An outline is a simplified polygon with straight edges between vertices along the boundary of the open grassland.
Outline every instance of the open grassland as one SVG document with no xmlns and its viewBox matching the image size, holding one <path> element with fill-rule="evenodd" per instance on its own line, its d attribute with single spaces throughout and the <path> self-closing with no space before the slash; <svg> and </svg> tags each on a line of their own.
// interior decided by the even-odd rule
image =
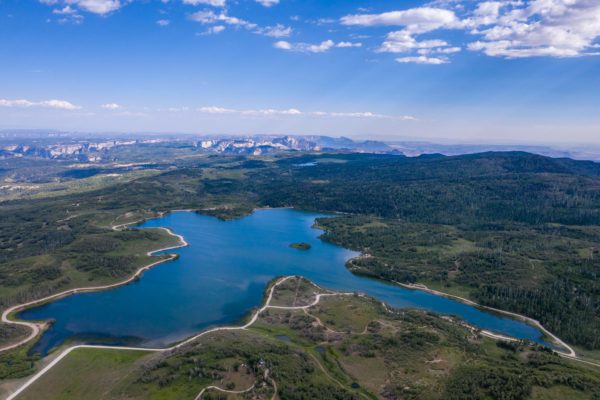
<svg viewBox="0 0 600 400">
<path fill-rule="evenodd" d="M 519 343 L 498 343 L 478 335 L 457 324 L 425 312 L 388 310 L 376 301 L 359 296 L 322 297 L 317 305 L 303 309 L 267 309 L 249 330 L 214 332 L 180 348 L 162 353 L 153 353 L 92 349 L 76 350 L 23 393 L 22 399 L 194 399 L 202 390 L 211 386 L 230 391 L 250 390 L 237 398 L 212 389 L 205 391 L 202 398 L 304 399 L 308 398 L 329 399 L 482 399 L 596 399 L 600 389 L 600 371 L 574 364 L 535 346 Z M 292 279 L 273 294 L 278 307 L 294 307 L 296 287 L 300 293 L 322 293 L 307 281 Z"/>
<path fill-rule="evenodd" d="M 128 376 L 148 358 L 150 353 L 139 351 L 86 349 L 77 349 L 53 368 L 52 373 L 42 377 L 39 382 L 22 395 L 19 399 L 107 399 L 118 398 L 118 392 L 114 394 L 114 389 L 119 387 L 122 383 L 127 382 Z"/>
</svg>

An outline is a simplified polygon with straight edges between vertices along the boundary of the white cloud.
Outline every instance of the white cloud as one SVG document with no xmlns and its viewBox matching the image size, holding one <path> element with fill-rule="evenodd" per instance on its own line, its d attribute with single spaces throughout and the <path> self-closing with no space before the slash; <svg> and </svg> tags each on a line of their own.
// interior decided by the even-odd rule
<svg viewBox="0 0 600 400">
<path fill-rule="evenodd" d="M 440 57 L 422 57 L 428 54 L 449 54 L 459 52 L 460 48 L 445 40 L 429 37 L 423 41 L 420 35 L 441 30 L 458 29 L 474 36 L 475 40 L 467 44 L 467 48 L 473 51 L 480 51 L 491 57 L 517 58 L 541 56 L 558 57 L 574 57 L 590 55 L 600 55 L 600 0 L 495 0 L 472 2 L 438 0 L 431 2 L 428 6 L 376 14 L 360 14 L 343 16 L 340 21 L 343 25 L 367 27 L 380 26 L 401 26 L 402 29 L 387 33 L 386 38 L 376 51 L 381 52 L 406 53 L 406 57 L 401 57 L 399 62 L 446 63 L 449 59 Z"/>
<path fill-rule="evenodd" d="M 469 21 L 474 35 L 480 35 L 481 39 L 474 42 L 468 46 L 470 50 L 483 51 L 486 55 L 509 58 L 518 58 L 540 56 L 565 57 L 572 57 L 588 55 L 598 55 L 596 44 L 600 34 L 600 0 L 532 0 L 526 2 L 504 1 L 499 7 L 497 12 L 489 6 L 492 11 L 488 12 L 486 21 L 476 18 L 483 13 L 476 10 L 477 15 Z"/>
<path fill-rule="evenodd" d="M 95 14 L 104 15 L 120 9 L 123 6 L 119 0 L 65 0 L 69 4 L 75 4 L 81 9 Z"/>
<path fill-rule="evenodd" d="M 265 7 L 270 7 L 279 4 L 280 1 L 278 0 L 257 0 L 255 1 Z"/>
<path fill-rule="evenodd" d="M 303 113 L 296 109 L 292 108 L 283 110 L 271 109 L 262 109 L 238 110 L 226 108 L 215 106 L 198 107 L 197 111 L 208 114 L 231 114 L 233 113 L 243 115 L 262 116 L 285 115 L 299 115 Z"/>
<path fill-rule="evenodd" d="M 208 24 L 213 23 L 217 21 L 217 15 L 214 11 L 210 10 L 206 10 L 202 11 L 199 11 L 192 14 L 191 14 L 189 18 L 194 21 L 199 22 L 203 24 Z"/>
<path fill-rule="evenodd" d="M 447 58 L 441 57 L 442 58 L 436 57 L 429 57 L 421 55 L 422 56 L 416 56 L 404 57 L 396 58 L 396 61 L 400 63 L 408 63 L 425 64 L 429 64 L 436 65 L 445 64 L 449 62 Z"/>
<path fill-rule="evenodd" d="M 332 117 L 353 118 L 391 118 L 391 116 L 387 115 L 370 112 L 329 112 L 317 111 L 310 114 L 321 117 Z"/>
<path fill-rule="evenodd" d="M 405 53 L 418 52 L 434 48 L 442 50 L 450 46 L 446 41 L 438 39 L 419 40 L 416 36 L 440 29 L 455 29 L 463 26 L 463 24 L 453 11 L 445 9 L 432 7 L 420 7 L 411 9 L 375 14 L 361 14 L 344 16 L 341 20 L 342 24 L 368 27 L 373 26 L 403 26 L 403 29 L 388 33 L 383 43 L 378 48 L 376 52 Z"/>
<path fill-rule="evenodd" d="M 222 25 L 216 25 L 208 28 L 205 32 L 199 34 L 202 35 L 211 35 L 220 33 L 227 29 L 226 28 L 226 27 Z"/>
<path fill-rule="evenodd" d="M 205 10 L 203 11 L 199 11 L 190 15 L 190 19 L 197 22 L 204 24 L 208 24 L 221 23 L 228 25 L 243 27 L 248 29 L 252 29 L 257 28 L 257 25 L 236 17 L 229 16 L 226 12 L 222 12 L 218 14 L 211 10 Z"/>
<path fill-rule="evenodd" d="M 337 112 L 315 111 L 304 112 L 296 108 L 282 109 L 254 109 L 240 110 L 225 108 L 216 106 L 200 107 L 196 111 L 207 114 L 236 114 L 242 116 L 269 117 L 278 116 L 307 116 L 318 117 L 341 118 L 352 118 L 369 119 L 373 118 L 382 119 L 393 119 L 407 121 L 416 120 L 415 117 L 407 115 L 395 116 L 370 112 Z"/>
<path fill-rule="evenodd" d="M 5 107 L 26 108 L 37 107 L 57 109 L 70 110 L 77 110 L 82 108 L 73 104 L 67 101 L 54 99 L 37 102 L 32 101 L 23 99 L 11 100 L 4 99 L 0 99 L 0 107 Z"/>
<path fill-rule="evenodd" d="M 27 100 L 22 99 L 14 100 L 0 99 L 0 106 L 5 107 L 31 107 L 35 105 L 36 104 L 32 102 Z"/>
<path fill-rule="evenodd" d="M 427 7 L 420 7 L 399 11 L 395 11 L 378 14 L 366 14 L 348 15 L 341 18 L 341 24 L 346 25 L 373 26 L 405 26 L 407 30 L 413 33 L 422 33 L 427 32 L 445 27 L 448 28 L 459 26 L 460 22 L 454 12 L 446 9 Z"/>
<path fill-rule="evenodd" d="M 339 48 L 360 47 L 363 45 L 360 43 L 348 42 L 340 42 L 336 43 L 331 40 L 326 40 L 318 44 L 300 43 L 291 43 L 287 41 L 281 41 L 275 42 L 273 46 L 278 49 L 289 51 L 305 53 L 322 53 L 327 52 L 331 49 L 336 47 Z"/>
<path fill-rule="evenodd" d="M 356 42 L 351 42 L 343 41 L 336 44 L 336 47 L 343 48 L 362 47 L 362 43 Z"/>
<path fill-rule="evenodd" d="M 281 24 L 277 24 L 272 26 L 261 27 L 254 23 L 235 17 L 228 15 L 226 11 L 217 13 L 212 10 L 201 10 L 190 15 L 190 19 L 205 25 L 218 24 L 208 29 L 204 34 L 213 34 L 222 32 L 225 28 L 222 24 L 246 29 L 256 34 L 261 35 L 278 38 L 287 37 L 291 35 L 293 31 L 292 27 L 287 27 Z"/>
<path fill-rule="evenodd" d="M 292 44 L 287 41 L 279 41 L 274 43 L 274 47 L 278 49 L 287 50 L 292 50 Z"/>
<path fill-rule="evenodd" d="M 273 109 L 269 109 L 249 110 L 245 110 L 239 112 L 243 115 L 265 116 L 286 115 L 301 115 L 302 113 L 300 110 L 292 108 L 288 109 L 281 110 Z"/>
<path fill-rule="evenodd" d="M 501 8 L 506 4 L 499 1 L 486 1 L 479 3 L 474 13 L 474 17 L 473 23 L 476 25 L 487 25 L 495 23 L 499 18 Z"/>
<path fill-rule="evenodd" d="M 439 48 L 429 49 L 428 53 L 437 53 L 448 54 L 457 53 L 461 51 L 462 49 L 459 47 L 447 47 L 443 48 Z"/>
<path fill-rule="evenodd" d="M 194 5 L 192 6 L 201 5 L 207 5 L 217 7 L 225 7 L 227 1 L 223 0 L 183 0 L 183 4 Z"/>
<path fill-rule="evenodd" d="M 106 15 L 121 8 L 123 5 L 120 0 L 38 0 L 43 4 L 53 6 L 60 5 L 64 5 L 64 8 L 52 10 L 54 14 L 75 14 L 77 11 L 70 6 L 75 6 L 81 10 L 100 15 Z"/>
<path fill-rule="evenodd" d="M 448 43 L 442 40 L 433 39 L 431 40 L 418 41 L 411 33 L 405 30 L 397 31 L 388 33 L 386 39 L 377 50 L 379 52 L 383 52 L 400 53 L 409 52 L 416 49 L 447 47 Z"/>
<path fill-rule="evenodd" d="M 114 103 L 109 103 L 101 105 L 101 108 L 109 110 L 116 110 L 121 108 L 122 107 L 118 104 Z"/>
<path fill-rule="evenodd" d="M 278 24 L 274 26 L 270 26 L 259 28 L 254 33 L 260 34 L 266 36 L 278 38 L 283 37 L 289 37 L 293 30 L 291 27 L 287 27 L 281 24 Z"/>
<path fill-rule="evenodd" d="M 161 19 L 156 21 L 157 25 L 162 26 L 160 27 L 165 27 L 169 25 L 170 25 L 170 20 L 166 19 Z"/>
<path fill-rule="evenodd" d="M 282 49 L 293 51 L 301 52 L 314 53 L 323 53 L 328 51 L 336 45 L 332 40 L 326 40 L 318 44 L 298 43 L 293 44 L 289 43 L 283 47 L 278 46 L 276 42 L 275 47 Z"/>
<path fill-rule="evenodd" d="M 207 106 L 209 107 L 202 107 L 197 110 L 202 113 L 215 114 L 220 114 L 233 113 L 237 111 L 235 110 L 229 109 L 221 107 L 211 106 Z"/>
<path fill-rule="evenodd" d="M 52 10 L 53 15 L 54 14 L 63 15 L 68 15 L 75 14 L 77 11 L 69 6 L 70 5 L 67 5 L 60 9 L 56 9 Z"/>
</svg>

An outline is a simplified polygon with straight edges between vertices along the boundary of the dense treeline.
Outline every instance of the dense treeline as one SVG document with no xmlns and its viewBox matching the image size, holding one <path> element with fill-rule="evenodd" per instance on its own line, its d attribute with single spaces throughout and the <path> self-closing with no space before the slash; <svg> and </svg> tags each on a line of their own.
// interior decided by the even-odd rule
<svg viewBox="0 0 600 400">
<path fill-rule="evenodd" d="M 253 175 L 254 179 L 248 181 L 262 197 L 263 202 L 272 206 L 294 205 L 307 208 L 375 215 L 391 218 L 400 218 L 414 222 L 453 224 L 480 222 L 515 221 L 536 224 L 547 222 L 570 224 L 600 224 L 600 182 L 597 164 L 551 159 L 524 153 L 489 153 L 485 154 L 443 158 L 408 158 L 393 156 L 365 156 L 357 155 L 340 157 L 342 162 L 324 162 L 313 167 L 295 167 L 286 159 L 280 166 L 287 169 L 286 174 L 270 169 Z"/>
<path fill-rule="evenodd" d="M 596 249 L 600 241 L 600 230 L 595 227 L 580 227 L 576 229 L 559 229 L 552 227 L 520 225 L 495 225 L 491 228 L 471 227 L 458 228 L 440 225 L 416 224 L 394 220 L 355 216 L 319 219 L 319 225 L 327 230 L 322 238 L 364 252 L 370 256 L 352 260 L 348 266 L 357 273 L 408 283 L 423 282 L 436 285 L 443 290 L 461 290 L 480 303 L 497 308 L 510 310 L 538 319 L 550 330 L 569 342 L 592 348 L 600 348 L 600 341 L 597 334 L 600 328 L 600 259 Z"/>
</svg>

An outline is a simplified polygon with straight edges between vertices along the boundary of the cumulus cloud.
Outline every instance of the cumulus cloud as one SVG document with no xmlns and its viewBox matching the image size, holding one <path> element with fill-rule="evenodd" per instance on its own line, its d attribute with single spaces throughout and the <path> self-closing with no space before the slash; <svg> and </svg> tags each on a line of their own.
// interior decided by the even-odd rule
<svg viewBox="0 0 600 400">
<path fill-rule="evenodd" d="M 227 29 L 226 28 L 226 27 L 222 25 L 217 25 L 209 27 L 205 32 L 198 34 L 201 35 L 212 35 L 220 33 Z"/>
<path fill-rule="evenodd" d="M 377 26 L 400 26 L 404 29 L 388 32 L 383 43 L 377 48 L 376 52 L 405 53 L 430 51 L 434 49 L 445 52 L 449 45 L 445 40 L 437 39 L 418 40 L 418 35 L 441 29 L 457 29 L 464 25 L 453 11 L 441 8 L 431 7 L 419 7 L 411 9 L 374 14 L 362 14 L 350 15 L 340 18 L 343 25 L 368 27 Z"/>
<path fill-rule="evenodd" d="M 292 45 L 290 42 L 286 41 L 276 41 L 273 46 L 278 49 L 287 50 L 292 50 Z"/>
<path fill-rule="evenodd" d="M 375 26 L 405 26 L 407 30 L 413 33 L 425 33 L 437 29 L 455 27 L 460 25 L 460 21 L 453 11 L 439 8 L 425 7 L 421 7 L 399 11 L 395 11 L 378 14 L 362 14 L 343 16 L 340 21 L 344 25 Z"/>
<path fill-rule="evenodd" d="M 69 15 L 77 13 L 78 12 L 69 5 L 67 5 L 62 8 L 57 9 L 53 9 L 52 12 L 53 14 L 64 15 Z"/>
<path fill-rule="evenodd" d="M 358 42 L 353 42 L 344 41 L 337 43 L 336 47 L 343 48 L 362 47 L 362 43 Z"/>
<path fill-rule="evenodd" d="M 222 32 L 225 28 L 225 25 L 229 25 L 233 27 L 243 28 L 248 30 L 255 34 L 278 38 L 286 37 L 290 36 L 293 31 L 292 27 L 287 27 L 281 24 L 277 24 L 272 26 L 261 27 L 254 23 L 235 17 L 231 16 L 225 11 L 217 13 L 212 10 L 203 10 L 191 14 L 189 18 L 194 21 L 205 25 L 218 24 L 211 27 L 203 34 L 213 34 Z"/>
<path fill-rule="evenodd" d="M 227 1 L 223 0 L 183 0 L 184 5 L 185 4 L 197 6 L 195 5 L 207 5 L 217 7 L 225 7 Z"/>
<path fill-rule="evenodd" d="M 279 0 L 257 0 L 255 1 L 265 7 L 270 7 L 279 4 Z"/>
<path fill-rule="evenodd" d="M 120 0 L 38 0 L 44 4 L 53 6 L 64 5 L 63 9 L 54 9 L 55 13 L 72 14 L 76 11 L 71 6 L 76 7 L 81 10 L 100 15 L 106 15 L 121 8 L 123 4 Z"/>
<path fill-rule="evenodd" d="M 448 42 L 437 39 L 418 41 L 409 31 L 403 30 L 389 33 L 386 37 L 386 39 L 377 50 L 379 52 L 383 52 L 400 53 L 409 52 L 416 49 L 441 48 L 448 46 Z"/>
<path fill-rule="evenodd" d="M 466 47 L 473 51 L 480 51 L 491 57 L 518 58 L 541 56 L 560 57 L 574 57 L 590 55 L 600 55 L 599 45 L 600 31 L 600 0 L 495 0 L 476 2 L 465 2 L 450 0 L 436 0 L 428 6 L 375 14 L 358 14 L 345 16 L 340 19 L 340 23 L 347 26 L 370 27 L 377 26 L 401 26 L 401 29 L 387 33 L 386 38 L 376 51 L 380 52 L 405 53 L 405 57 L 398 58 L 399 62 L 435 63 L 439 64 L 448 62 L 447 57 L 426 57 L 427 54 L 449 54 L 459 52 L 461 48 L 448 42 L 444 39 L 430 37 L 440 30 L 457 29 L 475 37 Z M 421 35 L 428 33 L 427 39 L 422 39 Z"/>
<path fill-rule="evenodd" d="M 293 108 L 281 110 L 275 109 L 270 109 L 248 110 L 244 110 L 240 112 L 243 115 L 254 115 L 263 116 L 286 115 L 299 115 L 304 114 L 300 110 Z"/>
<path fill-rule="evenodd" d="M 468 46 L 471 51 L 483 51 L 488 56 L 511 58 L 518 58 L 539 56 L 572 57 L 600 54 L 597 49 L 597 40 L 600 36 L 600 2 L 596 0 L 534 0 L 525 2 L 508 1 L 496 2 L 487 2 L 478 6 L 475 16 L 468 21 L 474 34 L 482 37 Z"/>
<path fill-rule="evenodd" d="M 109 103 L 101 105 L 101 108 L 109 110 L 116 110 L 121 108 L 122 107 L 118 104 L 114 103 Z"/>
<path fill-rule="evenodd" d="M 360 43 L 348 42 L 340 42 L 336 43 L 332 40 L 325 40 L 320 43 L 316 44 L 304 43 L 291 43 L 287 41 L 281 41 L 275 42 L 273 46 L 278 49 L 289 51 L 307 53 L 322 53 L 326 52 L 335 47 L 340 48 L 360 47 L 363 45 Z"/>
<path fill-rule="evenodd" d="M 274 26 L 270 26 L 259 28 L 257 28 L 256 33 L 271 37 L 279 38 L 282 37 L 289 37 L 292 33 L 293 29 L 291 27 L 287 27 L 281 24 L 278 24 Z"/>
<path fill-rule="evenodd" d="M 221 107 L 211 106 L 207 106 L 209 107 L 202 107 L 197 110 L 202 113 L 215 114 L 220 114 L 233 113 L 237 111 L 235 110 L 229 109 Z"/>
<path fill-rule="evenodd" d="M 444 57 L 429 57 L 421 55 L 422 56 L 418 56 L 400 57 L 395 59 L 399 63 L 406 63 L 427 64 L 437 65 L 449 63 L 449 60 Z"/>
<path fill-rule="evenodd" d="M 81 107 L 64 100 L 57 100 L 55 99 L 36 102 L 24 99 L 9 100 L 7 99 L 0 99 L 0 107 L 28 108 L 35 107 L 47 108 L 69 110 L 76 110 L 81 109 Z"/>
<path fill-rule="evenodd" d="M 293 108 L 284 110 L 270 109 L 258 109 L 242 110 L 238 110 L 215 106 L 205 106 L 197 109 L 198 112 L 209 114 L 230 114 L 251 115 L 258 116 L 281 115 L 298 115 L 303 114 L 298 110 Z"/>
<path fill-rule="evenodd" d="M 257 28 L 257 25 L 236 17 L 229 16 L 226 12 L 215 13 L 214 11 L 210 10 L 202 10 L 194 13 L 190 15 L 190 19 L 197 22 L 204 24 L 210 24 L 219 23 L 247 28 L 248 29 L 252 29 Z"/>
<path fill-rule="evenodd" d="M 363 29 L 388 27 L 385 37 L 374 51 L 381 53 L 391 53 L 403 60 L 427 60 L 448 62 L 451 54 L 461 51 L 462 47 L 494 57 L 517 58 L 542 56 L 553 57 L 576 57 L 600 54 L 600 0 L 489 0 L 475 1 L 453 0 L 433 0 L 424 6 L 378 13 L 363 9 L 335 20 L 317 19 L 315 23 L 340 24 L 350 29 Z M 290 37 L 293 32 L 292 27 L 278 24 L 264 26 L 230 15 L 231 9 L 239 3 L 225 0 L 181 0 L 181 3 L 193 6 L 205 6 L 205 10 L 195 10 L 190 16 L 191 20 L 207 25 L 207 30 L 202 34 L 216 34 L 227 28 L 244 29 L 252 33 L 280 39 Z M 52 7 L 52 13 L 59 23 L 82 23 L 84 13 L 108 15 L 130 3 L 134 0 L 37 0 Z M 308 53 L 323 53 L 337 47 L 361 47 L 362 43 L 347 41 L 335 42 L 329 39 L 319 43 L 290 42 L 282 40 L 275 43 L 274 47 L 283 50 Z M 458 30 L 465 34 L 467 43 L 454 43 L 456 35 L 446 35 L 446 30 Z M 269 7 L 279 4 L 281 0 L 253 0 L 258 4 Z M 356 40 L 368 37 L 359 32 L 353 32 L 348 38 Z M 156 23 L 160 26 L 166 26 L 171 22 L 167 19 L 159 19 Z"/>
</svg>

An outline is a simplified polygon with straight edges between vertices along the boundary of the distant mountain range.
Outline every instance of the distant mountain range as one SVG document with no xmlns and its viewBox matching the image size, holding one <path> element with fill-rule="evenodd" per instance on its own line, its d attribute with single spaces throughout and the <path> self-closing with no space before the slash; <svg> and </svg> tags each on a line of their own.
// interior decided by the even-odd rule
<svg viewBox="0 0 600 400">
<path fill-rule="evenodd" d="M 408 156 L 418 156 L 424 154 L 440 154 L 448 156 L 489 152 L 521 151 L 556 158 L 569 158 L 583 160 L 600 161 L 600 145 L 587 145 L 561 146 L 557 145 L 553 146 L 531 145 L 465 144 L 444 144 L 421 141 L 396 141 L 394 142 L 385 142 L 391 148 Z"/>
<path fill-rule="evenodd" d="M 329 151 L 363 153 L 402 154 L 411 157 L 427 154 L 440 154 L 449 156 L 494 151 L 522 151 L 557 158 L 568 158 L 584 160 L 600 161 L 600 146 L 576 146 L 568 147 L 533 145 L 458 144 L 445 144 L 422 141 L 379 141 L 371 140 L 359 141 L 344 137 L 334 137 L 315 135 L 294 136 L 288 135 L 283 136 L 271 135 L 239 136 L 145 135 L 91 135 L 59 133 L 46 133 L 35 131 L 22 134 L 3 131 L 0 135 L 0 158 L 30 157 L 85 162 L 101 162 L 109 160 L 112 150 L 124 146 L 147 145 L 173 143 L 201 151 L 226 154 L 261 155 L 285 151 L 310 152 Z"/>
<path fill-rule="evenodd" d="M 361 153 L 391 153 L 398 152 L 383 142 L 373 141 L 354 141 L 348 138 L 335 138 L 324 136 L 264 136 L 242 137 L 204 137 L 200 138 L 182 137 L 167 137 L 110 139 L 98 140 L 74 137 L 56 136 L 47 136 L 41 139 L 28 137 L 19 138 L 11 136 L 0 138 L 0 158 L 32 157 L 37 158 L 86 162 L 102 162 L 110 158 L 110 151 L 118 147 L 127 146 L 171 143 L 176 142 L 179 146 L 195 148 L 200 151 L 228 154 L 261 155 L 284 151 L 301 151 L 305 152 L 326 151 L 341 151 Z"/>
<path fill-rule="evenodd" d="M 361 153 L 391 153 L 396 151 L 383 142 L 373 141 L 356 141 L 344 137 L 336 138 L 324 136 L 253 136 L 255 137 L 237 138 L 210 138 L 199 142 L 201 148 L 219 153 L 259 155 L 279 151 L 345 151 Z"/>
</svg>

